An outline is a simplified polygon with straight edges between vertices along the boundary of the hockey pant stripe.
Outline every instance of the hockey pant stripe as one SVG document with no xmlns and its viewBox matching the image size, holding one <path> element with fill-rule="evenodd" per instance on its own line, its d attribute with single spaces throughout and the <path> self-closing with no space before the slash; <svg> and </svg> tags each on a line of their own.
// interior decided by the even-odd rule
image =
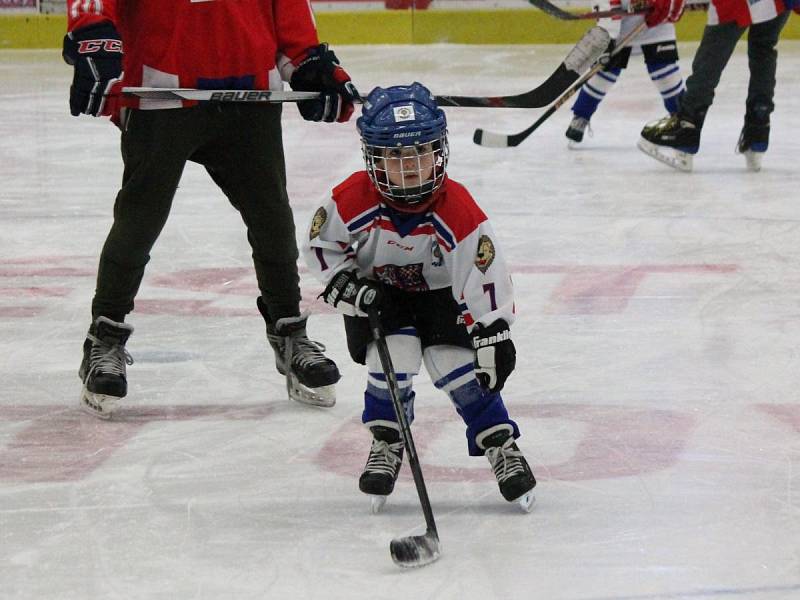
<svg viewBox="0 0 800 600">
<path fill-rule="evenodd" d="M 480 456 L 484 452 L 475 444 L 475 437 L 484 430 L 499 424 L 510 424 L 516 437 L 520 436 L 517 424 L 510 419 L 500 394 L 489 392 L 480 386 L 475 377 L 471 350 L 450 346 L 435 346 L 426 349 L 423 356 L 426 367 L 436 387 L 447 393 L 460 416 L 467 426 L 466 433 L 468 451 L 471 456 Z"/>
<path fill-rule="evenodd" d="M 616 68 L 606 71 L 602 71 L 594 76 L 582 86 L 577 99 L 572 107 L 573 113 L 577 116 L 589 120 L 597 109 L 600 103 L 608 92 L 616 82 L 622 69 Z"/>
<path fill-rule="evenodd" d="M 414 328 L 405 328 L 386 336 L 386 343 L 392 360 L 398 384 L 398 392 L 409 423 L 413 422 L 414 416 L 413 403 L 414 405 L 413 378 L 420 370 L 422 359 L 421 345 Z M 364 397 L 364 409 L 361 422 L 366 423 L 375 420 L 397 421 L 386 380 L 375 345 L 371 343 L 367 350 L 366 363 L 368 370 L 367 388 Z"/>
</svg>

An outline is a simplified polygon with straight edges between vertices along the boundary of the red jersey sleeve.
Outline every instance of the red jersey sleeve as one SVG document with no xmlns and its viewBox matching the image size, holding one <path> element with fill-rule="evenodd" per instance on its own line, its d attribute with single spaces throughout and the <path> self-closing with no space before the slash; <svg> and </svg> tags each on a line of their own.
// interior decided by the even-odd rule
<svg viewBox="0 0 800 600">
<path fill-rule="evenodd" d="M 272 0 L 275 23 L 276 39 L 278 51 L 294 63 L 298 62 L 304 55 L 304 50 L 318 45 L 319 41 L 313 14 L 309 0 Z"/>
<path fill-rule="evenodd" d="M 67 0 L 67 16 L 68 24 L 67 31 L 73 31 L 88 26 L 105 21 L 110 21 L 116 25 L 116 0 Z"/>
</svg>

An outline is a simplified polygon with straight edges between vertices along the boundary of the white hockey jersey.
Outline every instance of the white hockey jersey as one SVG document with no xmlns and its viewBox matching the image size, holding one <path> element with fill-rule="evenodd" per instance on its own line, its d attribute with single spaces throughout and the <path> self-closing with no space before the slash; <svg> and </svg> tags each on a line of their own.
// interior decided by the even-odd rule
<svg viewBox="0 0 800 600">
<path fill-rule="evenodd" d="M 330 201 L 315 212 L 301 250 L 309 269 L 325 285 L 341 270 L 355 270 L 358 276 L 373 279 L 410 292 L 419 292 L 450 287 L 469 327 L 476 321 L 488 326 L 501 317 L 510 324 L 515 320 L 512 283 L 496 237 L 486 216 L 466 189 L 451 179 L 447 179 L 440 190 L 440 196 L 429 212 L 419 215 L 408 215 L 408 219 L 398 219 L 395 213 L 387 208 L 365 170 L 354 174 L 334 189 Z"/>
<path fill-rule="evenodd" d="M 668 43 L 675 43 L 676 39 L 675 27 L 673 23 L 666 22 L 655 26 L 647 28 L 629 43 L 634 54 L 638 54 L 642 45 L 646 45 L 663 42 Z M 631 15 L 622 17 L 598 19 L 598 25 L 607 30 L 614 40 L 619 40 L 627 35 L 645 19 L 644 15 Z M 607 10 L 617 8 L 623 8 L 628 9 L 630 4 L 629 0 L 599 0 L 593 4 L 594 10 Z"/>
</svg>

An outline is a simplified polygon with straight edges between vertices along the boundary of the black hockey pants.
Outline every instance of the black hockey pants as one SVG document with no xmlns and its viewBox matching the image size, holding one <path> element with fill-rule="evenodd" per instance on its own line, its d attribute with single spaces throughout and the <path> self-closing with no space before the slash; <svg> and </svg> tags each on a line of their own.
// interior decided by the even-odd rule
<svg viewBox="0 0 800 600">
<path fill-rule="evenodd" d="M 131 311 L 152 248 L 166 222 L 185 164 L 189 160 L 203 165 L 233 206 L 242 214 L 252 252 L 259 289 L 273 319 L 299 314 L 300 295 L 294 222 L 286 191 L 285 165 L 282 142 L 280 105 L 224 104 L 180 109 L 131 111 L 122 134 L 121 147 L 124 164 L 123 182 L 114 206 L 114 221 L 101 254 L 95 295 L 92 305 L 93 318 L 102 315 L 120 321 Z M 201 231 L 192 243 L 202 249 L 205 242 Z"/>
<path fill-rule="evenodd" d="M 792 11 L 785 11 L 772 20 L 742 28 L 734 22 L 710 26 L 706 26 L 692 64 L 692 73 L 686 82 L 686 91 L 681 100 L 680 113 L 702 127 L 706 112 L 713 102 L 716 87 L 740 37 L 748 28 L 748 56 L 750 75 L 748 93 L 746 104 L 747 109 L 757 105 L 766 107 L 768 115 L 774 108 L 773 99 L 776 82 L 777 53 L 776 46 L 781 32 Z"/>
</svg>

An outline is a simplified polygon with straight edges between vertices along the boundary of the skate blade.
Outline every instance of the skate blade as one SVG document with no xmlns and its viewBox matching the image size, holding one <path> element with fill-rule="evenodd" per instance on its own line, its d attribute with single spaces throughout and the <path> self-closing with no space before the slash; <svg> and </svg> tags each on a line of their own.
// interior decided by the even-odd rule
<svg viewBox="0 0 800 600">
<path fill-rule="evenodd" d="M 290 373 L 286 379 L 288 395 L 291 399 L 300 403 L 312 406 L 328 408 L 333 407 L 336 401 L 335 388 L 335 384 L 313 388 L 309 388 L 301 384 L 295 375 Z"/>
<path fill-rule="evenodd" d="M 758 172 L 761 170 L 761 166 L 764 152 L 755 152 L 751 150 L 748 150 L 743 153 L 746 161 L 747 170 L 753 172 Z"/>
<path fill-rule="evenodd" d="M 637 147 L 643 152 L 661 162 L 677 170 L 684 172 L 691 172 L 693 168 L 693 155 L 671 148 L 666 148 L 655 144 L 641 137 L 637 143 Z"/>
<path fill-rule="evenodd" d="M 370 507 L 371 514 L 379 514 L 383 509 L 385 505 L 387 500 L 387 496 L 383 495 L 370 495 L 371 502 Z"/>
<path fill-rule="evenodd" d="M 535 503 L 535 496 L 532 490 L 525 494 L 516 500 L 524 513 L 530 513 Z"/>
<path fill-rule="evenodd" d="M 120 398 L 102 394 L 98 394 L 88 391 L 84 385 L 81 393 L 80 402 L 81 409 L 86 413 L 103 420 L 110 420 Z"/>
</svg>

